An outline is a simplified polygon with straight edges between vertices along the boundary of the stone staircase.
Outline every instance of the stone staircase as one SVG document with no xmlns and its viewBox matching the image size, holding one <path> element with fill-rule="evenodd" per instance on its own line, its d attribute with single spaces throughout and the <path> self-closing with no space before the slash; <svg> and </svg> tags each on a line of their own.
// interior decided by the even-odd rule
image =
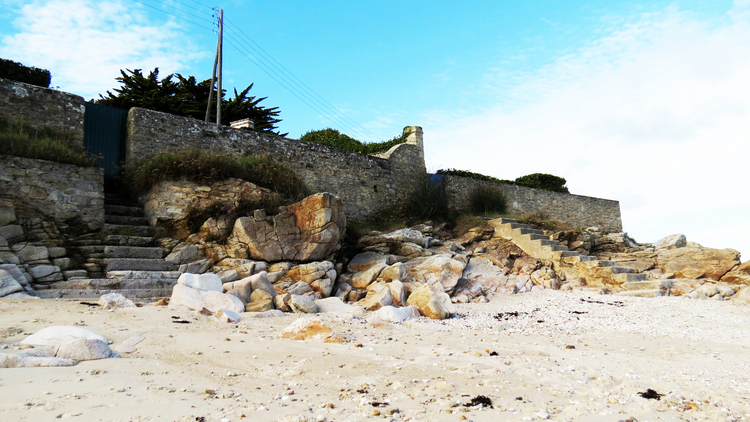
<svg viewBox="0 0 750 422">
<path fill-rule="evenodd" d="M 105 226 L 99 239 L 84 239 L 79 241 L 78 248 L 88 259 L 86 266 L 88 278 L 69 280 L 52 284 L 49 289 L 38 291 L 41 298 L 96 298 L 107 293 L 116 292 L 130 298 L 141 299 L 155 299 L 169 296 L 179 276 L 178 265 L 164 260 L 165 251 L 154 242 L 154 228 L 149 226 L 141 207 L 121 200 L 108 193 L 105 197 Z"/>
<path fill-rule="evenodd" d="M 565 246 L 554 240 L 550 240 L 542 231 L 512 219 L 501 218 L 488 221 L 495 231 L 494 236 L 503 238 L 511 241 L 532 257 L 553 262 L 556 271 L 569 274 L 576 274 L 586 281 L 587 286 L 602 287 L 613 290 L 615 294 L 633 296 L 650 297 L 668 295 L 671 284 L 671 280 L 663 280 L 647 281 L 645 275 L 634 273 L 632 269 L 618 266 L 612 261 L 598 259 L 594 256 L 587 256 L 575 251 L 571 251 Z"/>
</svg>

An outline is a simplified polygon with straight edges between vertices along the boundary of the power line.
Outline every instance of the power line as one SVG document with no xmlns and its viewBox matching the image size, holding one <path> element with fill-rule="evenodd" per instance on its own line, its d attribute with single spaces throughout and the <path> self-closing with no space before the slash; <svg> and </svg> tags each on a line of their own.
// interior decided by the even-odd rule
<svg viewBox="0 0 750 422">
<path fill-rule="evenodd" d="M 194 25 L 213 32 L 213 28 L 206 27 L 201 24 L 197 23 L 180 16 L 173 14 L 161 9 L 148 4 L 138 0 L 132 0 L 135 2 L 143 5 L 158 11 L 174 17 L 185 21 Z M 213 22 L 202 18 L 201 19 L 213 24 Z"/>
<path fill-rule="evenodd" d="M 362 138 L 368 138 L 372 141 L 380 141 L 377 137 L 368 130 L 350 118 L 335 107 L 310 88 L 276 60 L 231 21 L 225 18 L 228 23 L 242 35 L 234 34 L 236 38 L 234 44 L 230 38 L 228 43 L 270 77 L 304 103 L 337 126 Z M 210 20 L 160 0 L 153 0 L 166 8 L 170 8 L 181 13 L 211 24 L 212 27 L 216 25 L 214 19 Z M 134 0 L 135 2 L 192 24 L 198 27 L 215 32 L 215 28 L 208 28 L 201 24 L 169 12 L 138 0 Z M 216 15 L 189 5 L 179 0 L 170 0 L 193 11 L 216 17 Z M 217 10 L 195 0 L 188 0 L 214 12 Z"/>
<path fill-rule="evenodd" d="M 265 63 L 256 61 L 251 57 L 241 51 L 236 44 L 232 44 L 240 53 L 244 55 L 265 73 L 307 105 L 320 113 L 329 120 L 335 124 L 345 128 L 350 132 L 360 134 L 357 136 L 366 135 L 355 127 L 349 124 L 341 116 L 340 112 L 336 113 L 337 110 L 328 110 L 320 105 L 319 101 L 303 90 L 295 88 L 285 76 L 278 73 L 277 70 Z M 245 48 L 246 52 L 250 53 L 246 46 Z"/>
<path fill-rule="evenodd" d="M 344 114 L 334 106 L 328 102 L 293 74 L 289 70 L 276 60 L 260 46 L 256 43 L 236 25 L 231 20 L 226 17 L 226 22 L 242 34 L 248 43 L 252 43 L 258 50 L 250 46 L 255 52 L 261 51 L 257 54 L 270 62 L 273 67 L 279 67 L 283 70 L 282 73 L 285 73 L 291 77 L 291 82 L 298 86 L 301 89 L 310 93 L 312 97 L 322 104 L 326 108 L 345 119 L 353 125 L 359 128 L 358 131 L 365 133 L 374 140 L 378 140 L 378 138 L 368 130 Z"/>
<path fill-rule="evenodd" d="M 245 52 L 237 45 L 234 43 L 232 38 L 227 37 L 227 43 L 236 49 L 237 51 L 259 67 L 259 69 L 268 75 L 272 79 L 291 93 L 297 98 L 317 112 L 321 114 L 335 125 L 346 129 L 346 131 L 353 133 L 359 133 L 359 131 L 349 126 L 346 122 L 341 120 L 341 118 L 326 111 L 315 104 L 312 104 L 301 95 L 305 95 L 299 92 L 291 87 L 286 85 L 289 83 L 280 79 L 272 74 L 272 70 L 268 70 L 261 66 L 256 62 Z"/>
</svg>

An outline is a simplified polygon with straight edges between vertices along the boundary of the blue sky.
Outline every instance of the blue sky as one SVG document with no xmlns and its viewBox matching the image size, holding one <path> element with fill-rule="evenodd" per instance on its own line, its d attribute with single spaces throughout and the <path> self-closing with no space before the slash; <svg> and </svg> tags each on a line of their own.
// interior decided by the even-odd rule
<svg viewBox="0 0 750 422">
<path fill-rule="evenodd" d="M 459 167 L 509 180 L 536 171 L 564 176 L 572 193 L 620 200 L 625 231 L 644 243 L 678 232 L 706 246 L 739 249 L 750 259 L 750 199 L 741 193 L 747 186 L 750 142 L 750 0 L 674 1 L 480 1 L 442 2 L 385 0 L 374 2 L 328 1 L 227 2 L 213 5 L 204 0 L 143 0 L 137 1 L 42 0 L 34 2 L 7 0 L 0 14 L 0 56 L 52 70 L 54 85 L 89 99 L 113 87 L 120 68 L 144 68 L 209 78 L 216 38 L 211 29 L 211 7 L 223 7 L 227 21 L 224 86 L 241 88 L 254 81 L 253 94 L 268 97 L 264 104 L 281 108 L 281 129 L 294 138 L 311 129 L 335 127 L 366 141 L 392 138 L 408 125 L 423 126 L 428 169 Z M 319 106 L 314 110 L 261 70 L 262 55 L 245 48 L 252 41 L 274 59 L 275 79 L 315 92 L 298 95 Z M 346 117 L 328 121 L 331 106 Z"/>
</svg>

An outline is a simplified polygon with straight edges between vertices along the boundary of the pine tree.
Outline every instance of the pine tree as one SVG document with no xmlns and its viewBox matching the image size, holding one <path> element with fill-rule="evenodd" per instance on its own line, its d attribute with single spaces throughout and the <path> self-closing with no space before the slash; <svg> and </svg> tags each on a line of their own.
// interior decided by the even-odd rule
<svg viewBox="0 0 750 422">
<path fill-rule="evenodd" d="M 210 79 L 198 82 L 194 76 L 186 77 L 180 74 L 171 74 L 159 80 L 159 69 L 156 68 L 145 77 L 140 69 L 120 71 L 121 75 L 115 79 L 121 83 L 119 87 L 107 92 L 105 97 L 101 95 L 97 103 L 114 107 L 123 108 L 139 107 L 192 118 L 203 119 L 205 116 L 211 83 Z M 232 121 L 248 118 L 254 122 L 254 130 L 284 136 L 277 131 L 277 123 L 281 122 L 278 107 L 267 108 L 258 104 L 268 97 L 258 98 L 254 96 L 247 96 L 254 84 L 250 85 L 239 93 L 234 88 L 234 97 L 230 99 L 223 98 L 226 90 L 222 90 L 222 124 L 227 125 Z M 215 116 L 215 107 L 210 111 Z"/>
</svg>

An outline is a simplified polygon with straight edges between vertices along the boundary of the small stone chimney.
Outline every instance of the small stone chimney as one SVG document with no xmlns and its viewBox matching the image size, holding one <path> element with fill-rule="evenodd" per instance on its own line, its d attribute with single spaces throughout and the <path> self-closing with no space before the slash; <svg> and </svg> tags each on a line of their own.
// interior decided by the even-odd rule
<svg viewBox="0 0 750 422">
<path fill-rule="evenodd" d="M 238 129 L 252 129 L 254 128 L 254 124 L 252 120 L 248 118 L 244 119 L 230 122 L 230 126 L 233 128 Z"/>
<path fill-rule="evenodd" d="M 408 126 L 404 128 L 403 133 L 408 135 L 407 139 L 406 144 L 416 145 L 419 149 L 419 155 L 424 163 L 423 131 L 421 126 Z"/>
</svg>

